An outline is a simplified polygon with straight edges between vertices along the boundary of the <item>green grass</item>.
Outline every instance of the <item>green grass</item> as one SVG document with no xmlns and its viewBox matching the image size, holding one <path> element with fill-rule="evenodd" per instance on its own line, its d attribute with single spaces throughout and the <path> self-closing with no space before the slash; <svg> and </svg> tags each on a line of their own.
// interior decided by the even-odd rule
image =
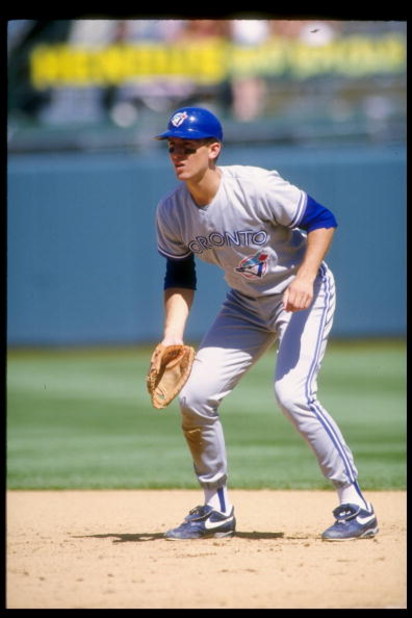
<svg viewBox="0 0 412 618">
<path fill-rule="evenodd" d="M 98 488 L 198 488 L 187 449 L 180 429 L 180 418 L 177 401 L 164 411 L 156 411 L 151 408 L 145 385 L 145 376 L 151 349 L 135 347 L 118 349 L 9 351 L 7 361 L 7 483 L 9 489 Z M 406 353 L 404 341 L 355 342 L 333 342 L 329 345 L 319 380 L 319 398 L 336 420 L 354 452 L 362 486 L 366 489 L 404 489 L 406 485 Z M 330 488 L 329 484 L 321 475 L 312 452 L 279 411 L 273 399 L 271 381 L 275 356 L 273 349 L 247 374 L 235 390 L 224 402 L 221 409 L 228 449 L 231 488 Z"/>
</svg>

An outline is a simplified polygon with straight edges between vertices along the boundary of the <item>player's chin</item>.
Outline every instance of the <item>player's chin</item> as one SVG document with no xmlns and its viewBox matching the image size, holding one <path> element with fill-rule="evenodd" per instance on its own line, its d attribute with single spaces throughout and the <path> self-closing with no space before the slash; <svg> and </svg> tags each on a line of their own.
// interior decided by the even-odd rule
<svg viewBox="0 0 412 618">
<path fill-rule="evenodd" d="M 187 171 L 185 167 L 184 166 L 180 166 L 176 165 L 178 166 L 174 166 L 176 177 L 181 180 L 185 180 L 187 175 Z"/>
</svg>

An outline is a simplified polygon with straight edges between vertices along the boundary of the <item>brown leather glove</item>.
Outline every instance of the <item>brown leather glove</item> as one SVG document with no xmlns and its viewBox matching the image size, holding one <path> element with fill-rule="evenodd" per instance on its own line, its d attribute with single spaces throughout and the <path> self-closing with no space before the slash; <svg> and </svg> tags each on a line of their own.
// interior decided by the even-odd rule
<svg viewBox="0 0 412 618">
<path fill-rule="evenodd" d="M 146 380 L 148 391 L 151 397 L 153 407 L 159 409 L 166 408 L 180 392 L 188 378 L 192 367 L 195 351 L 193 347 L 185 345 L 172 345 L 166 346 L 158 343 L 152 355 L 149 369 Z"/>
</svg>

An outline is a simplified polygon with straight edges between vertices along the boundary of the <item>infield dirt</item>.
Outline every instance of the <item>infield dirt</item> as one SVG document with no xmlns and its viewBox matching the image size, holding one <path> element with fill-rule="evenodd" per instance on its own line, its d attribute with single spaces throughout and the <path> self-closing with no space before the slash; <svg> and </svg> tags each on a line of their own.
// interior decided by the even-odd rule
<svg viewBox="0 0 412 618">
<path fill-rule="evenodd" d="M 11 609 L 198 609 L 210 608 L 221 609 L 298 609 L 321 608 L 406 609 L 406 492 L 368 492 L 367 497 L 373 503 L 379 519 L 380 532 L 377 538 L 336 543 L 323 542 L 319 534 L 333 522 L 331 511 L 336 506 L 334 492 L 311 491 L 231 490 L 231 497 L 236 509 L 237 533 L 233 539 L 170 542 L 163 538 L 164 531 L 179 524 L 190 509 L 200 502 L 200 492 L 193 490 L 140 490 L 114 491 L 11 491 L 7 493 L 6 530 L 7 535 L 6 608 Z"/>
</svg>

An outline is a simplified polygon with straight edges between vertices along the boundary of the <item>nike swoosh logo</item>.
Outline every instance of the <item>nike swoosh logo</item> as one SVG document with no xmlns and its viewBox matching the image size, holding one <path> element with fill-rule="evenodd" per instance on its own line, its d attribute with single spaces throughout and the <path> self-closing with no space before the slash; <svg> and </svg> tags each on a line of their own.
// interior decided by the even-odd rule
<svg viewBox="0 0 412 618">
<path fill-rule="evenodd" d="M 205 522 L 205 528 L 209 530 L 211 530 L 220 527 L 224 524 L 230 523 L 235 518 L 231 517 L 229 518 L 224 520 L 218 521 L 210 521 L 208 518 Z"/>
<path fill-rule="evenodd" d="M 364 517 L 359 516 L 357 517 L 357 521 L 361 524 L 365 524 L 370 522 L 374 520 L 376 515 L 372 514 L 370 516 Z"/>
</svg>

